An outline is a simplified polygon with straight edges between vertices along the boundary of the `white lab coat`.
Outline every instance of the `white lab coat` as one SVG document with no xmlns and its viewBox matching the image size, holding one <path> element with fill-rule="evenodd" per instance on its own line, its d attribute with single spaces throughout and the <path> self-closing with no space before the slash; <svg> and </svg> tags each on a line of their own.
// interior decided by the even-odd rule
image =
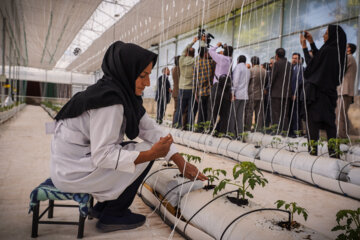
<svg viewBox="0 0 360 240">
<path fill-rule="evenodd" d="M 145 141 L 137 144 L 129 144 L 123 147 L 119 144 L 123 142 L 126 125 L 126 120 L 124 117 L 124 109 L 122 105 L 119 104 L 111 106 L 87 111 L 75 118 L 70 118 L 56 122 L 54 134 L 51 146 L 51 178 L 55 186 L 64 192 L 79 193 L 90 193 L 99 201 L 103 201 L 116 199 L 145 169 L 149 162 L 136 165 L 134 163 L 140 152 L 147 150 L 165 134 L 154 121 L 146 113 L 141 119 L 139 125 L 139 133 L 138 137 Z M 170 150 L 166 157 L 167 161 L 171 156 L 177 152 L 175 146 L 171 145 Z"/>
</svg>

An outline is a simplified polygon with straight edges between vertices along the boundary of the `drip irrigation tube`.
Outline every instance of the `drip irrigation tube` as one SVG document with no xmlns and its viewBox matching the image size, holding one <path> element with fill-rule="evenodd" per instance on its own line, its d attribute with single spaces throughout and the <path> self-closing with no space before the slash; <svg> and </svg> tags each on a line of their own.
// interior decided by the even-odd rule
<svg viewBox="0 0 360 240">
<path fill-rule="evenodd" d="M 354 163 L 360 163 L 360 161 L 353 161 L 355 162 L 351 162 L 342 167 L 342 169 L 341 169 L 338 177 L 338 181 L 339 187 L 342 192 L 345 196 L 348 196 L 343 190 L 341 186 L 341 182 L 343 181 L 340 181 L 340 177 L 343 172 L 344 169 L 348 166 L 353 164 Z"/>
<path fill-rule="evenodd" d="M 220 238 L 220 240 L 222 240 L 222 239 L 226 232 L 232 224 L 236 222 L 239 219 L 245 216 L 255 212 L 264 211 L 276 211 L 285 212 L 289 214 L 288 222 L 291 223 L 291 215 L 290 211 L 286 210 L 279 209 L 273 208 L 260 208 L 262 209 L 257 209 L 249 211 L 241 215 L 233 220 L 225 229 L 222 234 Z"/>
<path fill-rule="evenodd" d="M 162 171 L 171 169 L 173 170 L 177 168 L 163 168 L 158 170 L 157 170 L 152 173 L 144 179 L 141 185 L 140 190 L 139 196 L 141 197 L 142 189 L 144 185 L 144 184 L 146 181 L 147 180 L 156 173 Z"/>
<path fill-rule="evenodd" d="M 179 184 L 172 188 L 167 192 L 165 194 L 163 197 L 163 199 L 161 199 L 159 206 L 159 208 L 166 197 L 167 195 L 180 186 L 184 186 L 183 185 L 191 182 L 195 182 L 190 180 L 185 182 L 184 182 L 180 184 Z"/>
<path fill-rule="evenodd" d="M 230 191 L 220 195 L 214 198 L 210 201 L 208 202 L 204 205 L 190 217 L 188 221 L 187 221 L 183 230 L 184 234 L 185 234 L 186 229 L 191 220 L 202 210 L 211 203 L 220 198 L 228 194 L 239 191 L 237 190 L 232 190 L 234 191 Z"/>
</svg>

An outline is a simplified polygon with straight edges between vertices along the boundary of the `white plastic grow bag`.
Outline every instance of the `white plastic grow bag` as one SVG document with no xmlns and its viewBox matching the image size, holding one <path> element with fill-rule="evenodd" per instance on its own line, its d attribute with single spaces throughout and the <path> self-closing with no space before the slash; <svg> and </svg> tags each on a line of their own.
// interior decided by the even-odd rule
<svg viewBox="0 0 360 240">
<path fill-rule="evenodd" d="M 239 155 L 245 156 L 250 158 L 252 159 L 258 156 L 259 152 L 260 152 L 261 148 L 256 147 L 254 144 L 244 143 L 240 141 L 232 141 L 228 144 L 227 149 L 227 156 L 237 160 L 241 161 L 241 159 L 239 159 Z"/>
<path fill-rule="evenodd" d="M 149 172 L 146 178 L 147 178 L 146 183 L 151 187 L 158 192 L 163 196 L 165 196 L 169 203 L 173 206 L 178 206 L 180 200 L 182 196 L 190 191 L 194 191 L 203 187 L 203 182 L 199 180 L 193 182 L 181 177 L 176 176 L 181 173 L 179 171 L 177 168 L 171 169 L 166 169 L 162 171 L 155 172 L 164 167 L 161 166 L 159 162 L 156 162 Z M 178 187 L 178 185 L 182 185 Z M 152 173 L 156 172 L 155 174 Z M 149 175 L 153 174 L 152 176 Z"/>
<path fill-rule="evenodd" d="M 145 203 L 155 208 L 159 207 L 158 211 L 159 211 L 161 215 L 163 220 L 165 219 L 166 222 L 171 225 L 176 227 L 180 232 L 185 226 L 186 222 L 185 222 L 180 219 L 179 219 L 167 211 L 167 209 L 162 205 L 160 205 L 160 201 L 151 191 L 144 187 L 143 187 L 139 193 L 140 193 Z M 203 231 L 189 224 L 187 227 L 186 235 L 190 237 L 191 239 L 202 240 L 211 240 L 215 239 Z"/>
<path fill-rule="evenodd" d="M 289 175 L 288 172 L 285 173 L 280 170 L 282 169 L 276 169 L 278 165 L 283 166 L 287 169 L 297 169 L 321 175 L 330 178 L 337 179 L 339 176 L 341 168 L 346 164 L 344 161 L 332 158 L 325 157 L 319 156 L 313 156 L 306 152 L 304 153 L 297 153 L 279 149 L 267 148 L 261 151 L 260 155 L 260 159 L 264 161 L 272 163 L 274 171 L 284 174 Z"/>
<path fill-rule="evenodd" d="M 244 239 L 248 240 L 271 239 L 283 240 L 296 239 L 305 239 L 309 234 L 313 240 L 317 239 L 322 240 L 328 238 L 310 229 L 306 228 L 302 229 L 303 231 L 298 233 L 281 228 L 271 223 L 273 221 L 286 221 L 288 216 L 286 213 L 282 213 L 275 211 L 259 211 L 244 216 L 232 224 L 224 234 L 222 239 L 233 240 L 239 240 Z M 226 197 L 222 197 L 215 200 L 193 217 L 190 223 L 212 236 L 216 239 L 220 239 L 227 226 L 235 219 L 241 215 L 252 210 L 261 208 L 260 206 L 250 202 L 250 206 L 244 206 L 240 207 L 229 202 Z M 206 204 L 213 199 L 212 191 L 198 190 L 183 196 L 180 205 L 183 217 L 188 220 L 201 208 Z M 188 229 L 186 228 L 184 233 L 188 234 Z"/>
<path fill-rule="evenodd" d="M 348 174 L 349 183 L 350 182 L 354 184 L 360 185 L 360 167 L 352 167 Z"/>
<path fill-rule="evenodd" d="M 238 141 L 231 141 L 225 138 L 216 138 L 206 134 L 199 135 L 197 144 L 191 141 L 191 146 L 205 152 L 219 153 L 239 161 L 247 161 L 254 162 L 258 168 L 273 172 L 277 172 L 284 175 L 295 177 L 328 190 L 348 195 L 355 198 L 360 199 L 360 187 L 355 179 L 351 182 L 341 181 L 337 180 L 340 176 L 340 180 L 344 180 L 344 174 L 349 173 L 349 167 L 344 168 L 342 174 L 339 174 L 341 170 L 348 162 L 322 156 L 312 156 L 307 153 L 307 147 L 302 145 L 303 142 L 307 142 L 305 138 L 298 138 L 294 139 L 290 138 L 285 139 L 280 136 L 274 136 L 264 135 L 260 133 L 251 133 L 249 140 L 257 142 L 261 138 L 263 146 L 269 142 L 276 147 L 281 147 L 284 149 L 264 148 L 256 148 L 254 144 L 245 143 Z M 359 161 L 357 156 L 360 156 L 360 146 L 352 146 L 346 156 L 349 161 Z M 275 144 L 273 140 L 274 137 L 279 137 L 284 141 L 293 142 L 298 141 L 298 147 L 293 149 L 296 152 L 291 152 L 284 150 L 290 147 L 286 142 Z M 183 144 L 179 139 L 175 139 L 176 143 Z M 260 160 L 256 159 L 260 151 Z M 181 133 L 175 131 L 175 134 L 180 135 Z M 277 151 L 276 158 L 272 159 Z"/>
</svg>

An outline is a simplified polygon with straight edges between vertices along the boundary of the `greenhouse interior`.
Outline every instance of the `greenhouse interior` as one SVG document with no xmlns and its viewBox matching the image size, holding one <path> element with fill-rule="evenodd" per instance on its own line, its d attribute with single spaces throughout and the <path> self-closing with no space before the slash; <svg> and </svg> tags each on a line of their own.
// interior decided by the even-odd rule
<svg viewBox="0 0 360 240">
<path fill-rule="evenodd" d="M 0 85 L 0 239 L 148 239 L 241 240 L 360 239 L 360 53 L 360 0 L 88 0 L 0 0 L 0 56 L 1 62 Z"/>
</svg>

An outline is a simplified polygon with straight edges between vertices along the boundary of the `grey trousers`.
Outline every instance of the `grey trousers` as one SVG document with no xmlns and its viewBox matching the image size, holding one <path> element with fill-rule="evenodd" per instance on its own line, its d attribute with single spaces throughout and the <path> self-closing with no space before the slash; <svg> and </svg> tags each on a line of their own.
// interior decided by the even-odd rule
<svg viewBox="0 0 360 240">
<path fill-rule="evenodd" d="M 349 128 L 348 113 L 347 113 L 351 103 L 353 102 L 353 96 L 343 95 L 343 98 L 340 97 L 342 96 L 338 96 L 336 111 L 336 124 L 338 128 L 338 137 L 341 138 L 347 138 L 347 134 L 349 134 Z"/>
<path fill-rule="evenodd" d="M 230 115 L 229 132 L 233 133 L 235 136 L 239 136 L 243 131 L 244 125 L 243 127 L 244 121 L 244 112 L 245 108 L 246 100 L 234 100 L 236 101 L 232 102 L 230 110 Z"/>
<path fill-rule="evenodd" d="M 255 114 L 255 125 L 254 129 L 257 131 L 263 130 L 262 129 L 264 125 L 264 105 L 263 101 L 259 100 L 255 100 L 251 98 L 250 97 L 246 104 L 245 111 L 245 130 L 251 130 L 253 120 L 254 112 Z"/>
</svg>

